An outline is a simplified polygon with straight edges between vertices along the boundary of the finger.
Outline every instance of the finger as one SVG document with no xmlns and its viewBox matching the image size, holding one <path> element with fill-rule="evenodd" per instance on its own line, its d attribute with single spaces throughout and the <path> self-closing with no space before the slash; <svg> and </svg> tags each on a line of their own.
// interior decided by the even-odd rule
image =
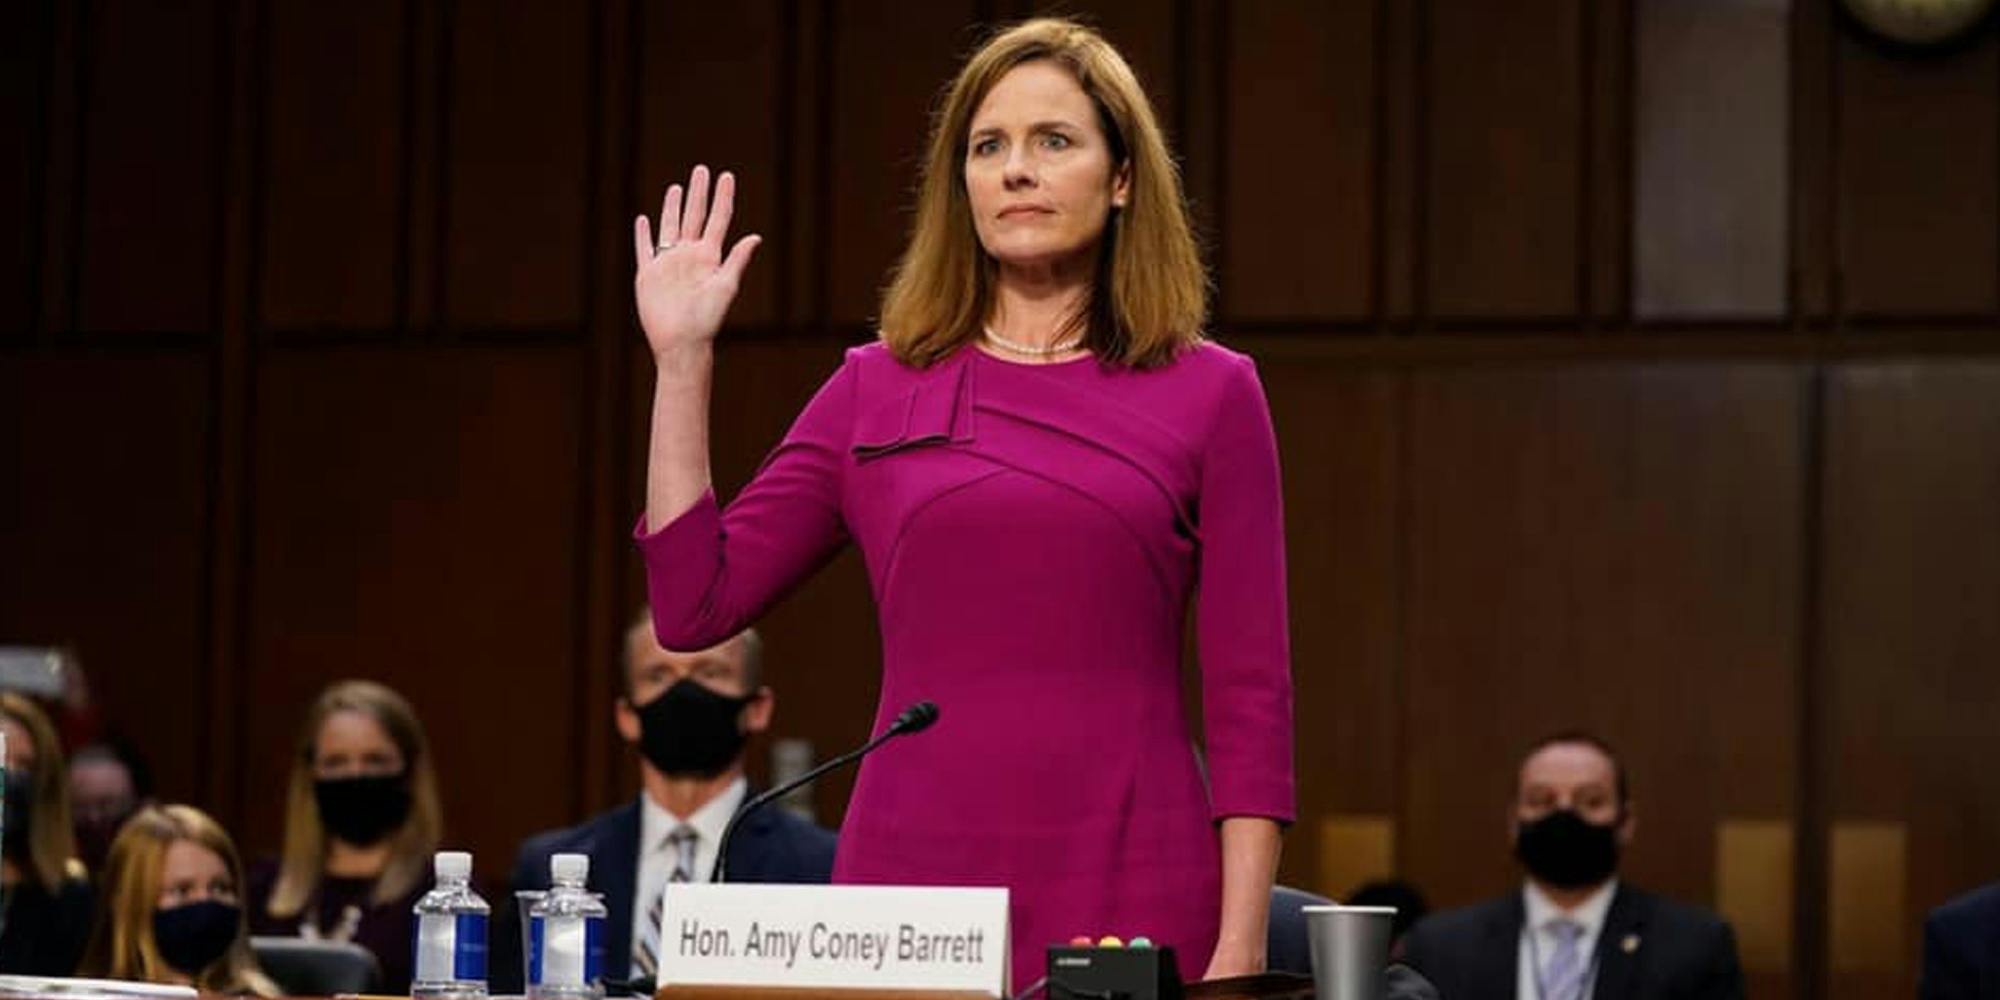
<svg viewBox="0 0 2000 1000">
<path fill-rule="evenodd" d="M 700 239 L 708 212 L 710 181 L 708 169 L 703 165 L 697 165 L 690 174 L 686 204 L 675 239 Z"/>
<path fill-rule="evenodd" d="M 732 282 L 739 282 L 756 249 L 761 243 L 761 236 L 754 234 L 743 237 L 735 244 L 724 261 L 721 268 L 729 277 Z"/>
<path fill-rule="evenodd" d="M 682 204 L 683 190 L 679 184 L 669 185 L 663 199 L 657 246 L 670 244 L 678 241 L 680 230 L 679 224 Z"/>
<path fill-rule="evenodd" d="M 733 215 L 733 204 L 735 189 L 735 179 L 732 173 L 725 171 L 718 176 L 711 213 L 702 235 L 703 240 L 720 251 Z"/>
<path fill-rule="evenodd" d="M 652 241 L 650 221 L 645 215 L 641 214 L 635 218 L 634 231 L 635 266 L 642 269 L 654 254 L 654 245 Z"/>
</svg>

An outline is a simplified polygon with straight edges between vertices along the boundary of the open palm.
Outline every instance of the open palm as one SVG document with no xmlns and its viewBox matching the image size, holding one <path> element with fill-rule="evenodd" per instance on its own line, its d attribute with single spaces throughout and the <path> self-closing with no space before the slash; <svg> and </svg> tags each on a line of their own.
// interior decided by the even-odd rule
<svg viewBox="0 0 2000 1000">
<path fill-rule="evenodd" d="M 716 179 L 711 206 L 709 170 L 704 166 L 694 167 L 685 190 L 678 184 L 669 186 L 664 198 L 656 243 L 649 220 L 643 214 L 634 221 L 635 298 L 642 327 L 654 354 L 710 340 L 716 335 L 740 285 L 740 279 L 762 237 L 754 235 L 742 236 L 724 256 L 723 247 L 733 212 L 735 178 L 725 171 Z"/>
</svg>

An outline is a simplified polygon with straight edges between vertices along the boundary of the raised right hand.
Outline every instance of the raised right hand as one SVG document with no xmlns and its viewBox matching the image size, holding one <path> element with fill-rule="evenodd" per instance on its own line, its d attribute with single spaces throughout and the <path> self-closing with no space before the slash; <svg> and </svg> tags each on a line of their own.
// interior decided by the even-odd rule
<svg viewBox="0 0 2000 1000">
<path fill-rule="evenodd" d="M 648 219 L 643 214 L 635 219 L 635 297 L 642 328 L 656 358 L 672 350 L 712 342 L 739 287 L 741 277 L 762 237 L 752 234 L 739 239 L 724 258 L 722 247 L 733 212 L 735 178 L 726 171 L 717 179 L 711 208 L 708 169 L 698 164 L 690 174 L 683 208 L 683 189 L 678 183 L 666 189 L 656 244 Z"/>
</svg>

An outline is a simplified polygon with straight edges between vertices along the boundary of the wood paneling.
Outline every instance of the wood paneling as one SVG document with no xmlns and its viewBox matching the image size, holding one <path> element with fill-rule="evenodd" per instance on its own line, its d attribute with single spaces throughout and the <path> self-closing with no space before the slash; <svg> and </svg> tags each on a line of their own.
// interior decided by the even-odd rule
<svg viewBox="0 0 2000 1000">
<path fill-rule="evenodd" d="M 829 230 L 818 235 L 827 255 L 817 262 L 828 284 L 824 315 L 836 323 L 867 323 L 879 312 L 879 293 L 907 235 L 916 182 L 933 109 L 960 56 L 978 37 L 971 24 L 975 11 L 965 1 L 912 5 L 891 0 L 836 0 L 827 30 L 831 55 L 827 118 L 826 160 L 821 167 L 826 183 L 821 206 Z"/>
<path fill-rule="evenodd" d="M 53 50 L 49 21 L 53 3 L 16 3 L 0 10 L 0 80 L 0 133 L 11 140 L 0 145 L 0 343 L 25 339 L 35 325 L 44 204 L 41 187 L 46 150 L 46 121 L 51 83 L 49 61 Z"/>
<path fill-rule="evenodd" d="M 246 688 L 250 712 L 239 757 L 256 798 L 238 805 L 249 844 L 276 846 L 281 813 L 268 805 L 271 789 L 282 789 L 299 718 L 317 692 L 336 679 L 363 677 L 386 681 L 409 697 L 429 727 L 433 750 L 443 774 L 450 837 L 498 872 L 524 836 L 578 816 L 590 784 L 578 766 L 581 741 L 574 649 L 579 571 L 577 435 L 582 402 L 578 353 L 568 347 L 476 351 L 351 348 L 290 351 L 266 360 L 257 375 L 261 412 L 254 439 Z"/>
<path fill-rule="evenodd" d="M 573 328 L 582 320 L 586 171 L 593 114 L 603 113 L 590 103 L 590 23 L 563 6 L 506 4 L 492 0 L 461 0 L 453 5 L 447 189 L 448 213 L 443 230 L 444 312 L 453 327 Z"/>
<path fill-rule="evenodd" d="M 1584 6 L 1575 0 L 1544 3 L 1433 3 L 1427 5 L 1427 127 L 1426 283 L 1429 312 L 1438 317 L 1495 316 L 1568 316 L 1578 311 L 1579 216 L 1585 151 L 1581 148 Z"/>
<path fill-rule="evenodd" d="M 2000 646 L 2000 520 L 2000 362 L 1943 360 L 1846 364 L 1828 375 L 1822 649 L 1827 684 L 1824 767 L 1837 822 L 1899 822 L 1907 828 L 1907 913 L 1900 953 L 1918 955 L 1917 917 L 1959 892 L 1994 877 L 1992 845 L 2000 842 L 2000 774 L 1978 763 L 1993 757 L 1992 721 L 2000 716 L 2000 686 L 1995 686 L 1995 652 Z M 1880 995 L 1881 988 L 1914 991 L 1914 968 L 1895 967 L 1888 986 L 1869 977 L 1875 964 L 1834 978 L 1835 996 Z"/>
<path fill-rule="evenodd" d="M 7 358 L 0 366 L 0 493 L 0 642 L 74 645 L 106 721 L 141 747 L 155 769 L 161 795 L 177 798 L 199 795 L 208 748 L 200 735 L 214 707 L 197 681 L 204 653 L 202 604 L 207 544 L 208 377 L 200 358 L 136 353 L 120 357 Z"/>
<path fill-rule="evenodd" d="M 1992 312 L 1996 305 L 1996 243 L 1996 178 L 2000 178 L 2000 95 L 1993 82 L 2000 76 L 2000 40 L 1989 30 L 1978 45 L 1959 51 L 1919 58 L 1887 54 L 1846 32 L 1836 52 L 1841 101 L 1838 149 L 1842 225 L 1839 252 L 1847 308 L 1864 315 L 1957 314 Z"/>
<path fill-rule="evenodd" d="M 1227 319 L 1359 319 L 1369 315 L 1374 281 L 1374 140 L 1376 67 L 1373 60 L 1374 12 L 1367 5 L 1324 6 L 1307 15 L 1273 4 L 1228 4 L 1230 64 L 1252 68 L 1273 60 L 1299 69 L 1280 75 L 1244 70 L 1230 89 L 1227 115 L 1233 139 L 1223 151 L 1227 181 L 1222 282 L 1229 290 Z"/>
<path fill-rule="evenodd" d="M 275 328 L 384 329 L 400 323 L 408 268 L 407 167 L 408 65 L 415 57 L 406 5 L 383 0 L 330 4 L 301 0 L 277 0 L 268 12 L 268 86 L 261 111 L 263 149 L 262 325 Z"/>
<path fill-rule="evenodd" d="M 94 9 L 84 22 L 88 52 L 83 114 L 84 140 L 76 324 L 85 331 L 207 331 L 215 324 L 215 278 L 221 145 L 220 2 L 167 5 L 134 5 Z"/>
<path fill-rule="evenodd" d="M 783 172 L 784 115 L 783 64 L 784 2 L 756 2 L 737 4 L 640 4 L 645 39 L 638 72 L 642 90 L 636 127 L 638 204 L 631 213 L 644 212 L 657 222 L 665 190 L 670 183 L 684 183 L 696 163 L 737 173 L 738 187 L 730 244 L 745 234 L 760 233 L 765 239 L 745 277 L 731 323 L 766 327 L 778 320 L 778 291 L 783 286 L 782 261 L 810 258 L 780 211 L 788 181 Z M 612 267 L 630 273 L 629 251 L 610 263 Z M 720 37 L 732 40 L 725 48 L 714 43 Z"/>
<path fill-rule="evenodd" d="M 1413 375 L 1410 423 L 1409 634 L 1405 685 L 1405 870 L 1444 903 L 1461 902 L 1501 889 L 1515 877 L 1506 852 L 1506 821 L 1519 754 L 1538 737 L 1578 726 L 1606 734 L 1627 756 L 1641 829 L 1626 868 L 1635 880 L 1688 899 L 1705 900 L 1713 883 L 1713 829 L 1723 815 L 1788 816 L 1798 751 L 1788 718 L 1796 680 L 1800 379 L 1790 365 L 1620 364 L 1475 368 Z"/>
</svg>

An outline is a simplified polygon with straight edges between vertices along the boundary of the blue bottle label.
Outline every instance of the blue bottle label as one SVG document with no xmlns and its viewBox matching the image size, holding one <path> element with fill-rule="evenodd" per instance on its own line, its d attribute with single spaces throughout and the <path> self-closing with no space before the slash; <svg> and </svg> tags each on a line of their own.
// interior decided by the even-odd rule
<svg viewBox="0 0 2000 1000">
<path fill-rule="evenodd" d="M 479 914 L 460 914 L 457 919 L 457 930 L 454 957 L 455 978 L 460 981 L 483 981 L 487 980 L 488 954 L 488 933 L 489 917 Z"/>
<path fill-rule="evenodd" d="M 602 980 L 606 961 L 605 918 L 591 917 L 584 920 L 584 949 L 582 975 L 582 983 L 595 983 Z M 528 934 L 528 958 L 527 981 L 529 985 L 544 985 L 544 962 L 545 952 L 544 917 L 531 917 Z"/>
</svg>

